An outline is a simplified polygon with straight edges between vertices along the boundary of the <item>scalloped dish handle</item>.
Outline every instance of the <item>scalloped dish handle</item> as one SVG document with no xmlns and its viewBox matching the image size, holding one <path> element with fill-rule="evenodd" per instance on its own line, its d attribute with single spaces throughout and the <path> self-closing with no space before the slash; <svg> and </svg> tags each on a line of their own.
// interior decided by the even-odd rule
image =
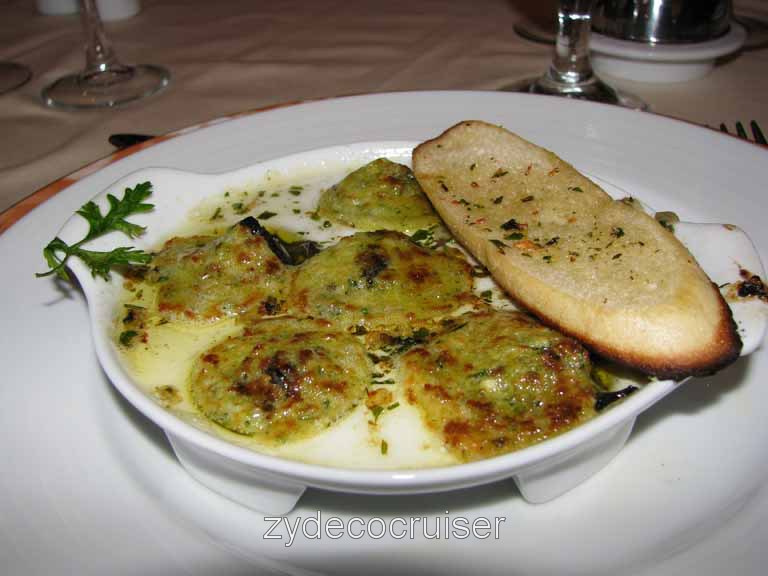
<svg viewBox="0 0 768 576">
<path fill-rule="evenodd" d="M 680 222 L 675 224 L 675 234 L 688 248 L 711 279 L 721 290 L 733 313 L 733 317 L 743 342 L 742 357 L 755 351 L 761 344 L 764 338 L 768 321 L 768 306 L 765 301 L 755 296 L 741 297 L 737 295 L 739 284 L 755 274 L 764 280 L 765 272 L 760 257 L 752 242 L 743 230 L 735 226 L 727 224 L 707 224 Z"/>
</svg>

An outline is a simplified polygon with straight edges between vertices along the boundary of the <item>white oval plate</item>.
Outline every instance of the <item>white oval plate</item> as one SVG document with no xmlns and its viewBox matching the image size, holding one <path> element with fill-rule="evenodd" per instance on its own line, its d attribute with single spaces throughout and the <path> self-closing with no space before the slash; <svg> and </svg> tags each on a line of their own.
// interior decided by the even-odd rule
<svg viewBox="0 0 768 576">
<path fill-rule="evenodd" d="M 122 283 L 118 277 L 109 282 L 97 277 L 76 257 L 68 262 L 88 300 L 96 352 L 103 369 L 120 392 L 145 415 L 164 429 L 181 463 L 195 478 L 215 491 L 257 511 L 273 514 L 289 513 L 308 486 L 353 493 L 386 494 L 428 493 L 468 487 L 512 477 L 527 502 L 544 503 L 570 490 L 605 466 L 625 444 L 637 415 L 681 385 L 671 381 L 654 381 L 591 421 L 557 437 L 524 450 L 460 466 L 397 469 L 382 471 L 334 468 L 324 462 L 314 465 L 264 455 L 225 441 L 164 409 L 146 393 L 126 369 L 114 340 L 114 321 L 122 294 Z M 92 199 L 105 214 L 109 208 L 108 195 L 120 198 L 125 190 L 147 181 L 153 184 L 152 211 L 134 216 L 129 220 L 146 228 L 147 233 L 127 243 L 148 252 L 160 245 L 187 222 L 191 213 L 206 202 L 220 201 L 228 190 L 254 190 L 268 185 L 268 178 L 287 186 L 301 183 L 305 189 L 300 199 L 306 211 L 314 208 L 322 190 L 366 163 L 381 156 L 410 166 L 412 150 L 418 142 L 384 142 L 352 144 L 318 149 L 264 162 L 223 174 L 210 175 L 159 168 L 140 170 L 124 177 Z M 676 229 L 716 285 L 734 284 L 740 281 L 741 267 L 764 277 L 761 263 L 748 238 L 738 229 L 717 224 L 677 223 Z M 742 355 L 750 354 L 763 340 L 768 309 L 765 303 L 752 299 L 730 304 L 744 343 Z M 268 223 L 295 232 L 306 228 L 310 220 L 291 214 L 290 195 L 287 200 L 262 201 L 249 213 L 253 216 L 269 208 L 278 214 Z M 89 227 L 80 215 L 72 215 L 57 236 L 71 245 L 85 236 Z M 85 245 L 89 249 L 108 252 L 126 244 L 126 236 L 115 231 Z M 622 194 L 608 183 L 602 183 L 616 197 Z"/>
<path fill-rule="evenodd" d="M 392 140 L 424 140 L 461 119 L 475 117 L 499 123 L 552 150 L 580 168 L 642 198 L 654 207 L 676 211 L 687 221 L 731 222 L 748 231 L 760 252 L 768 245 L 768 231 L 763 225 L 761 180 L 766 150 L 704 129 L 660 117 L 584 103 L 501 93 L 454 92 L 388 94 L 321 101 L 244 116 L 162 142 L 93 173 L 41 206 L 0 237 L 0 255 L 6 271 L 0 310 L 4 323 L 2 354 L 5 375 L 0 393 L 1 449 L 8 464 L 0 478 L 0 502 L 6 530 L 0 544 L 8 573 L 41 574 L 64 571 L 81 574 L 137 572 L 235 573 L 271 557 L 284 571 L 344 574 L 401 572 L 523 574 L 722 574 L 736 566 L 745 574 L 760 574 L 766 558 L 768 495 L 761 491 L 768 476 L 768 433 L 762 408 L 768 401 L 768 360 L 762 350 L 712 378 L 690 382 L 640 417 L 632 438 L 620 455 L 601 473 L 563 497 L 543 506 L 530 506 L 514 496 L 512 487 L 503 482 L 445 495 L 375 498 L 310 491 L 287 520 L 294 522 L 314 516 L 393 520 L 412 517 L 420 528 L 420 519 L 504 517 L 499 538 L 429 539 L 417 531 L 413 539 L 354 537 L 311 539 L 299 534 L 290 545 L 285 527 L 274 530 L 281 539 L 264 539 L 270 524 L 263 517 L 215 495 L 188 478 L 153 425 L 111 393 L 92 353 L 83 298 L 31 276 L 44 266 L 39 252 L 62 220 L 91 197 L 131 171 L 156 166 L 211 172 L 225 171 L 293 153 L 345 142 Z"/>
</svg>

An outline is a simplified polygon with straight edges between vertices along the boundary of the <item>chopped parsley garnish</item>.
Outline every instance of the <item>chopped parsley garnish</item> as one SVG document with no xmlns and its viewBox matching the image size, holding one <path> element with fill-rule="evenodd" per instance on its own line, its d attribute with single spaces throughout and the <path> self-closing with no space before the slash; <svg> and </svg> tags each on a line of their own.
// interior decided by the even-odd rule
<svg viewBox="0 0 768 576">
<path fill-rule="evenodd" d="M 237 202 L 232 204 L 232 208 L 235 213 L 238 214 L 244 214 L 247 210 L 246 206 L 241 202 Z"/>
<path fill-rule="evenodd" d="M 575 192 L 582 193 L 583 191 L 579 186 L 575 186 L 573 187 L 569 187 L 568 190 Z"/>
<path fill-rule="evenodd" d="M 443 327 L 446 333 L 451 333 L 456 331 L 462 328 L 467 325 L 468 322 L 460 323 L 454 319 L 450 318 L 441 320 L 441 324 Z"/>
<path fill-rule="evenodd" d="M 219 219 L 222 217 L 222 211 L 221 207 L 217 207 L 210 219 L 212 221 Z"/>
<path fill-rule="evenodd" d="M 613 227 L 610 234 L 616 238 L 624 237 L 625 233 L 621 227 Z"/>
<path fill-rule="evenodd" d="M 288 191 L 292 195 L 297 196 L 301 195 L 301 194 L 303 190 L 303 186 L 302 186 L 295 185 L 290 187 Z"/>
<path fill-rule="evenodd" d="M 505 170 L 501 168 L 499 168 L 492 176 L 492 178 L 497 178 L 502 177 L 508 174 L 508 171 Z"/>
<path fill-rule="evenodd" d="M 380 450 L 382 455 L 387 455 L 388 451 L 388 443 L 384 440 L 382 440 L 381 443 Z"/>
<path fill-rule="evenodd" d="M 384 409 L 382 406 L 378 405 L 372 405 L 370 409 L 373 414 L 374 418 L 374 422 L 377 422 L 379 417 L 383 411 Z"/>
<path fill-rule="evenodd" d="M 512 218 L 500 225 L 500 228 L 504 230 L 521 230 L 522 228 L 520 224 L 513 218 Z"/>
<path fill-rule="evenodd" d="M 119 266 L 142 265 L 148 264 L 152 258 L 151 254 L 131 247 L 119 247 L 107 252 L 93 251 L 82 248 L 83 244 L 110 232 L 119 231 L 131 238 L 137 237 L 144 233 L 145 228 L 127 221 L 128 216 L 151 211 L 155 207 L 143 201 L 152 194 L 152 186 L 150 182 L 138 183 L 134 188 L 126 188 L 122 200 L 110 194 L 107 195 L 109 209 L 106 215 L 102 215 L 101 210 L 93 201 L 89 201 L 76 212 L 88 222 L 89 230 L 84 238 L 71 245 L 56 237 L 44 248 L 43 255 L 51 270 L 36 274 L 37 278 L 55 274 L 64 280 L 71 281 L 69 274 L 65 270 L 66 263 L 71 256 L 76 256 L 90 268 L 92 275 L 108 280 L 112 269 Z"/>
<path fill-rule="evenodd" d="M 271 218 L 277 215 L 277 213 L 269 211 L 265 211 L 260 214 L 257 217 L 258 220 L 266 220 Z"/>
<path fill-rule="evenodd" d="M 493 301 L 492 300 L 493 294 L 492 290 L 485 290 L 480 293 L 480 297 L 486 301 L 489 302 Z"/>
<path fill-rule="evenodd" d="M 505 240 L 520 240 L 524 237 L 522 233 L 516 232 L 505 236 L 504 237 Z"/>
<path fill-rule="evenodd" d="M 661 226 L 667 230 L 672 233 L 674 233 L 674 225 L 668 221 L 663 219 L 659 219 L 658 221 Z"/>
<path fill-rule="evenodd" d="M 430 331 L 426 327 L 421 327 L 413 332 L 409 337 L 395 337 L 390 345 L 385 347 L 385 352 L 390 353 L 399 354 L 404 352 L 416 345 L 426 342 L 430 335 Z"/>
<path fill-rule="evenodd" d="M 499 196 L 492 200 L 494 204 L 499 204 L 503 201 L 504 197 L 505 196 Z"/>
<path fill-rule="evenodd" d="M 138 332 L 133 330 L 122 331 L 119 337 L 119 341 L 121 345 L 128 347 L 130 346 L 133 339 L 138 336 Z"/>
<path fill-rule="evenodd" d="M 533 195 L 529 195 L 521 199 L 521 202 L 529 202 L 535 199 Z"/>
<path fill-rule="evenodd" d="M 432 246 L 434 243 L 433 229 L 419 229 L 410 237 L 411 241 L 421 246 L 428 247 Z"/>
</svg>

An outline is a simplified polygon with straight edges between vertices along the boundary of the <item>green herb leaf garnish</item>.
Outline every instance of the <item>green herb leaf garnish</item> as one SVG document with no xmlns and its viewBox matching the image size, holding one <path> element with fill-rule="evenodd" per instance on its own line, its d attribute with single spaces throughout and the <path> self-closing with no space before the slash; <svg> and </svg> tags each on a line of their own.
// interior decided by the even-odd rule
<svg viewBox="0 0 768 576">
<path fill-rule="evenodd" d="M 379 417 L 383 411 L 385 409 L 381 406 L 379 405 L 375 405 L 370 407 L 370 409 L 373 414 L 374 418 L 374 422 L 377 422 Z"/>
<path fill-rule="evenodd" d="M 419 229 L 410 237 L 411 241 L 423 247 L 432 248 L 436 247 L 438 243 L 434 236 L 434 230 L 437 226 L 434 226 L 427 229 Z"/>
<path fill-rule="evenodd" d="M 431 241 L 433 236 L 431 230 L 427 229 L 419 229 L 410 237 L 412 241 L 416 243 L 429 242 Z"/>
<path fill-rule="evenodd" d="M 126 188 L 122 200 L 110 194 L 107 195 L 109 209 L 105 216 L 93 201 L 86 202 L 76 213 L 85 219 L 89 225 L 89 231 L 83 239 L 71 245 L 56 237 L 44 248 L 43 254 L 50 270 L 35 275 L 43 278 L 54 274 L 65 280 L 72 281 L 66 270 L 66 263 L 71 256 L 76 256 L 90 268 L 92 275 L 108 280 L 112 269 L 119 266 L 142 265 L 149 263 L 152 256 L 144 251 L 130 247 L 120 247 L 108 252 L 93 251 L 82 248 L 83 244 L 110 232 L 119 231 L 132 238 L 139 237 L 146 229 L 125 219 L 132 215 L 151 211 L 155 207 L 143 201 L 152 194 L 152 186 L 150 182 L 144 182 L 132 188 Z"/>
<path fill-rule="evenodd" d="M 504 230 L 521 230 L 522 226 L 513 218 L 510 218 L 509 220 L 500 225 L 500 228 Z"/>
<path fill-rule="evenodd" d="M 138 332 L 133 330 L 122 331 L 119 337 L 119 341 L 121 345 L 128 347 L 130 346 L 133 339 L 138 336 Z"/>
<path fill-rule="evenodd" d="M 667 230 L 672 233 L 674 233 L 675 229 L 674 230 L 674 225 L 668 221 L 663 219 L 659 219 L 658 221 L 661 226 Z"/>
</svg>

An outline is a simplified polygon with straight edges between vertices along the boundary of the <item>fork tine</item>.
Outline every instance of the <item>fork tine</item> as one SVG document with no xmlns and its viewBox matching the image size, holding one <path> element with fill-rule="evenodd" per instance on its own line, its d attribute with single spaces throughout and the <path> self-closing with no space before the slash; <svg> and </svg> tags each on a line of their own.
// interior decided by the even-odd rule
<svg viewBox="0 0 768 576">
<path fill-rule="evenodd" d="M 755 141 L 760 144 L 766 145 L 768 142 L 765 137 L 762 131 L 756 121 L 752 120 L 750 123 L 750 127 L 754 136 Z"/>
<path fill-rule="evenodd" d="M 748 140 L 748 137 L 743 125 L 740 121 L 737 121 L 735 126 L 736 126 L 737 135 L 741 138 L 747 140 Z"/>
</svg>

